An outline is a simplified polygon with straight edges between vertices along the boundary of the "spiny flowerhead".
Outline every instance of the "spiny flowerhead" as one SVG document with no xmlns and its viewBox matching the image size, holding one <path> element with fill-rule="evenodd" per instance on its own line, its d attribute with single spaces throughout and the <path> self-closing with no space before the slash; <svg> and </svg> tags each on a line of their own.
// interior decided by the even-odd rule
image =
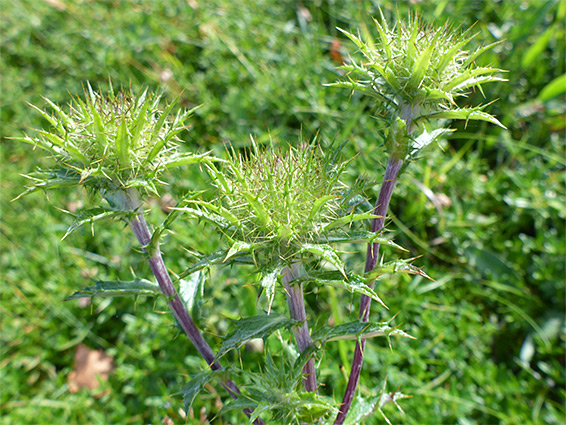
<svg viewBox="0 0 566 425">
<path fill-rule="evenodd" d="M 292 148 L 285 151 L 280 147 L 260 151 L 254 146 L 255 153 L 245 156 L 240 155 L 233 157 L 229 167 L 230 185 L 228 190 L 220 186 L 222 192 L 221 196 L 226 205 L 249 232 L 244 236 L 250 241 L 259 243 L 269 240 L 276 240 L 286 246 L 298 240 L 311 242 L 319 236 L 323 225 L 336 216 L 338 206 L 338 197 L 343 186 L 337 178 L 333 179 L 331 165 L 327 163 L 318 146 L 304 145 L 296 149 Z"/>
<path fill-rule="evenodd" d="M 329 155 L 325 155 L 318 144 L 301 144 L 296 148 L 291 147 L 285 150 L 280 146 L 273 146 L 267 149 L 260 149 L 254 143 L 251 151 L 244 154 L 232 153 L 222 176 L 214 171 L 219 203 L 233 215 L 233 222 L 237 224 L 231 238 L 259 247 L 263 247 L 275 252 L 277 257 L 296 256 L 304 244 L 318 243 L 327 230 L 327 226 L 337 218 L 342 207 L 342 196 L 345 188 L 339 179 L 347 164 L 333 164 Z"/>
<path fill-rule="evenodd" d="M 338 283 L 352 292 L 363 293 L 381 302 L 377 294 L 360 279 L 346 272 L 344 262 L 334 244 L 340 242 L 376 242 L 398 247 L 395 243 L 380 234 L 373 233 L 356 224 L 363 220 L 376 218 L 371 207 L 359 193 L 366 184 L 359 181 L 352 187 L 345 186 L 340 180 L 351 160 L 341 162 L 337 160 L 341 146 L 336 150 L 325 149 L 314 142 L 284 149 L 276 145 L 262 150 L 253 143 L 251 151 L 245 154 L 232 153 L 219 170 L 212 164 L 207 164 L 217 189 L 216 199 L 212 201 L 198 199 L 199 194 L 187 200 L 177 209 L 215 225 L 228 242 L 228 248 L 205 256 L 184 272 L 183 277 L 214 264 L 228 265 L 236 263 L 254 265 L 261 276 L 261 286 L 265 290 L 269 313 L 273 301 L 276 287 L 282 276 L 290 270 L 305 281 L 322 282 L 322 275 L 330 285 Z M 323 262 L 333 269 L 327 273 L 318 266 Z M 322 272 L 316 279 L 314 272 Z"/>
<path fill-rule="evenodd" d="M 105 97 L 97 93 L 88 85 L 84 101 L 77 97 L 64 109 L 45 99 L 54 112 L 48 113 L 32 105 L 53 126 L 50 131 L 36 130 L 37 137 L 14 138 L 46 150 L 56 160 L 56 165 L 48 170 L 41 170 L 31 177 L 36 183 L 24 193 L 40 189 L 62 186 L 82 185 L 109 194 L 128 188 L 143 188 L 147 191 L 156 193 L 157 178 L 165 169 L 202 160 L 205 156 L 179 153 L 177 149 L 178 134 L 186 128 L 185 122 L 193 111 L 181 111 L 171 116 L 175 102 L 168 105 L 163 112 L 159 107 L 160 96 L 145 91 L 138 95 L 129 90 L 116 93 L 111 89 Z"/>
<path fill-rule="evenodd" d="M 348 88 L 376 98 L 380 101 L 381 113 L 385 119 L 393 123 L 399 118 L 403 120 L 410 135 L 422 123 L 435 118 L 484 120 L 502 126 L 497 119 L 482 111 L 482 107 L 459 109 L 455 103 L 455 99 L 468 94 L 471 89 L 476 88 L 480 89 L 483 82 L 506 81 L 492 74 L 504 71 L 488 67 L 478 67 L 473 63 L 477 57 L 493 45 L 478 49 L 470 53 L 463 49 L 476 35 L 468 36 L 469 30 L 463 33 L 446 26 L 435 28 L 422 24 L 417 17 L 410 18 L 406 23 L 401 21 L 391 29 L 382 14 L 381 22 L 374 20 L 378 38 L 374 41 L 368 33 L 364 38 L 340 29 L 357 46 L 364 58 L 359 61 L 350 58 L 350 63 L 342 67 L 347 71 L 347 80 L 330 85 Z"/>
</svg>

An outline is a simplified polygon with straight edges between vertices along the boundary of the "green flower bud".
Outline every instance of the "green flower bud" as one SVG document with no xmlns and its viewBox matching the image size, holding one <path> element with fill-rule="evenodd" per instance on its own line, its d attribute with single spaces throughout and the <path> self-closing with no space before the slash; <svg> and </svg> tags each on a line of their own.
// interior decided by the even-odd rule
<svg viewBox="0 0 566 425">
<path fill-rule="evenodd" d="M 88 85 L 84 101 L 75 97 L 65 110 L 46 99 L 54 113 L 50 114 L 32 105 L 52 126 L 51 131 L 37 130 L 37 137 L 14 138 L 37 146 L 51 153 L 56 162 L 55 166 L 47 170 L 41 170 L 31 177 L 37 182 L 25 192 L 60 186 L 82 185 L 95 191 L 110 194 L 130 188 L 142 188 L 150 192 L 156 192 L 157 177 L 167 168 L 207 160 L 206 155 L 199 155 L 178 153 L 177 135 L 186 128 L 185 122 L 193 111 L 183 111 L 171 116 L 175 101 L 167 106 L 163 112 L 159 109 L 160 97 L 145 90 L 141 95 L 122 91 L 115 93 L 112 89 L 105 98 L 97 93 Z"/>
<path fill-rule="evenodd" d="M 447 25 L 437 28 L 423 25 L 416 16 L 405 23 L 400 20 L 393 28 L 389 28 L 382 15 L 381 23 L 374 19 L 378 40 L 373 40 L 369 35 L 364 38 L 346 31 L 340 30 L 355 43 L 364 58 L 359 61 L 351 58 L 350 63 L 342 67 L 346 72 L 347 80 L 329 85 L 348 88 L 376 98 L 380 109 L 379 113 L 393 126 L 398 116 L 405 121 L 409 135 L 421 124 L 435 118 L 466 119 L 485 120 L 504 127 L 497 119 L 482 111 L 482 107 L 466 108 L 459 109 L 455 103 L 455 99 L 467 95 L 470 89 L 477 88 L 481 90 L 481 84 L 496 81 L 506 81 L 494 75 L 503 70 L 487 67 L 478 67 L 473 63 L 477 57 L 492 46 L 481 48 L 471 53 L 463 49 L 475 36 L 468 36 L 468 32 L 462 33 L 454 30 Z"/>
</svg>

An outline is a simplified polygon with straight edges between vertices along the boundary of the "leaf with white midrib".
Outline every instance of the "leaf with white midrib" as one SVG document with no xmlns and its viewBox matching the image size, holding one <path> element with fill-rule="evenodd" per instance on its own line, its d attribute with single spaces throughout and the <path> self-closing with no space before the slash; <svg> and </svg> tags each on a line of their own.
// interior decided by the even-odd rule
<svg viewBox="0 0 566 425">
<path fill-rule="evenodd" d="M 138 279 L 130 281 L 122 281 L 118 280 L 112 281 L 96 281 L 96 285 L 84 288 L 74 293 L 65 299 L 65 301 L 81 298 L 106 297 L 114 297 L 148 295 L 160 295 L 161 291 L 158 284 L 144 279 Z"/>
<path fill-rule="evenodd" d="M 237 322 L 235 328 L 223 341 L 215 360 L 217 360 L 233 349 L 238 349 L 249 340 L 257 338 L 266 338 L 274 332 L 280 329 L 291 327 L 296 321 L 280 315 L 272 314 L 270 315 L 260 315 L 242 319 Z"/>
</svg>

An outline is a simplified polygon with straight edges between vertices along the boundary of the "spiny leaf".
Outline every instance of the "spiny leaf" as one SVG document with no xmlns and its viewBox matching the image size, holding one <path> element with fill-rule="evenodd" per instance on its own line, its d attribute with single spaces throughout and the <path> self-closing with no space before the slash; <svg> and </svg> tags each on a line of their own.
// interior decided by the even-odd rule
<svg viewBox="0 0 566 425">
<path fill-rule="evenodd" d="M 152 139 L 153 147 L 147 157 L 147 162 L 151 162 L 159 153 L 163 148 L 167 142 L 166 137 L 160 140 L 159 136 L 161 129 L 165 123 L 165 122 L 181 95 L 179 94 L 173 101 L 170 105 L 169 104 L 160 116 L 158 121 L 155 125 L 153 129 L 153 137 Z"/>
<path fill-rule="evenodd" d="M 425 148 L 443 135 L 454 131 L 456 130 L 450 129 L 446 129 L 440 128 L 442 129 L 437 129 L 430 132 L 425 131 L 419 136 L 414 140 L 411 146 L 411 155 L 414 155 Z"/>
<path fill-rule="evenodd" d="M 300 276 L 296 279 L 296 283 L 305 282 L 312 282 L 319 285 L 328 285 L 339 288 L 345 289 L 352 293 L 358 293 L 368 296 L 378 302 L 387 309 L 387 307 L 373 289 L 367 286 L 365 277 L 350 273 L 346 273 L 346 279 L 341 271 L 310 271 L 304 275 Z"/>
<path fill-rule="evenodd" d="M 324 232 L 326 232 L 337 227 L 341 227 L 345 225 L 349 224 L 355 221 L 378 218 L 385 218 L 383 217 L 377 216 L 373 214 L 367 213 L 355 214 L 357 213 L 352 213 L 345 216 L 333 220 L 324 226 L 322 230 Z"/>
<path fill-rule="evenodd" d="M 347 416 L 345 420 L 344 425 L 357 425 L 363 422 L 364 419 L 369 417 L 375 410 L 380 400 L 380 396 L 377 396 L 366 399 L 358 395 L 353 402 L 350 408 Z"/>
<path fill-rule="evenodd" d="M 487 113 L 482 111 L 478 108 L 460 108 L 462 109 L 448 110 L 438 112 L 434 112 L 426 116 L 426 118 L 431 119 L 437 119 L 441 118 L 448 119 L 462 119 L 467 121 L 472 120 L 480 120 L 489 122 L 498 126 L 506 130 L 506 127 L 493 116 Z M 420 119 L 424 117 L 419 117 Z"/>
<path fill-rule="evenodd" d="M 505 71 L 499 69 L 493 68 L 482 67 L 480 68 L 475 68 L 464 72 L 453 79 L 444 86 L 442 90 L 448 91 L 452 91 L 456 89 L 454 88 L 471 78 L 486 74 L 501 73 Z"/>
<path fill-rule="evenodd" d="M 125 168 L 129 166 L 129 145 L 130 147 L 128 131 L 125 117 L 122 117 L 122 121 L 118 129 L 116 136 L 116 150 L 119 161 L 122 168 Z"/>
<path fill-rule="evenodd" d="M 54 134 L 40 130 L 36 131 L 43 136 L 52 143 L 57 146 L 63 148 L 72 159 L 82 164 L 86 165 L 90 164 L 90 160 L 75 146 L 72 142 L 63 140 L 58 136 Z"/>
<path fill-rule="evenodd" d="M 211 254 L 202 258 L 195 264 L 187 269 L 179 275 L 179 279 L 182 279 L 191 274 L 209 267 L 214 264 L 221 263 L 226 256 L 228 250 L 222 250 Z"/>
<path fill-rule="evenodd" d="M 232 349 L 238 349 L 244 344 L 250 340 L 256 338 L 265 338 L 280 329 L 288 328 L 294 324 L 294 320 L 275 314 L 269 315 L 262 315 L 241 319 L 236 322 L 235 328 L 231 331 L 229 335 L 225 337 L 217 354 L 215 360 L 219 359 Z"/>
<path fill-rule="evenodd" d="M 59 147 L 54 145 L 46 140 L 42 139 L 33 139 L 28 136 L 24 137 L 9 137 L 6 139 L 18 141 L 33 145 L 34 147 L 38 147 L 49 152 L 63 156 L 65 154 L 64 150 Z"/>
<path fill-rule="evenodd" d="M 203 296 L 204 286 L 206 279 L 206 274 L 201 271 L 198 271 L 190 275 L 188 279 L 179 279 L 180 285 L 179 295 L 190 314 L 194 316 L 194 312 L 197 310 L 198 306 L 201 301 Z"/>
<path fill-rule="evenodd" d="M 339 270 L 345 276 L 344 270 L 344 266 L 343 262 L 340 258 L 336 252 L 330 245 L 324 244 L 302 244 L 300 251 L 302 253 L 308 252 L 313 254 L 327 261 Z"/>
<path fill-rule="evenodd" d="M 73 120 L 66 114 L 63 111 L 60 107 L 47 98 L 43 97 L 44 100 L 56 111 L 59 116 L 61 121 L 60 122 L 66 127 L 67 127 L 73 124 Z M 65 132 L 64 131 L 64 127 L 62 127 L 59 123 L 58 127 L 61 133 Z"/>
<path fill-rule="evenodd" d="M 118 297 L 134 295 L 134 296 L 145 295 L 160 295 L 161 291 L 158 284 L 142 279 L 137 279 L 132 281 L 96 281 L 96 285 L 84 288 L 74 293 L 65 299 L 65 301 L 86 297 L 91 298 L 98 296 L 99 297 Z"/>
<path fill-rule="evenodd" d="M 372 337 L 397 335 L 414 339 L 414 338 L 401 330 L 390 326 L 388 322 L 363 322 L 358 320 L 335 326 L 324 326 L 313 331 L 311 340 L 323 343 L 330 341 L 343 340 L 356 340 L 360 338 L 368 338 Z"/>
<path fill-rule="evenodd" d="M 148 90 L 147 87 L 144 92 L 140 96 L 137 100 L 138 102 L 145 100 L 133 124 L 131 125 L 132 145 L 136 149 L 141 131 L 144 125 L 147 121 L 147 113 L 149 106 L 151 102 L 150 96 L 145 99 L 147 94 Z"/>
<path fill-rule="evenodd" d="M 223 217 L 217 214 L 210 212 L 206 210 L 198 209 L 187 207 L 179 207 L 174 210 L 186 212 L 195 217 L 203 219 L 217 226 L 219 229 L 224 230 L 230 227 L 231 223 Z"/>
<path fill-rule="evenodd" d="M 180 166 L 196 164 L 202 163 L 206 163 L 210 161 L 220 162 L 224 160 L 217 158 L 211 157 L 208 152 L 203 154 L 185 153 L 181 153 L 173 155 L 167 158 L 163 161 L 163 165 L 168 168 L 178 167 Z"/>
<path fill-rule="evenodd" d="M 417 274 L 430 280 L 434 280 L 427 275 L 424 271 L 417 267 L 409 263 L 412 259 L 406 260 L 400 260 L 386 263 L 378 266 L 371 271 L 367 273 L 364 277 L 369 280 L 374 279 L 382 274 L 391 273 Z"/>
<path fill-rule="evenodd" d="M 429 44 L 420 55 L 414 64 L 409 83 L 409 85 L 413 90 L 418 88 L 422 81 L 428 69 L 433 51 L 436 47 L 436 42 L 437 36 L 434 41 Z M 413 29 L 416 36 L 417 28 Z"/>
<path fill-rule="evenodd" d="M 350 242 L 357 242 L 366 241 L 372 243 L 378 243 L 382 245 L 390 246 L 404 251 L 408 251 L 391 240 L 374 232 L 364 231 L 357 231 L 345 232 L 346 231 L 325 235 L 321 235 L 316 242 L 325 243 Z"/>
<path fill-rule="evenodd" d="M 208 371 L 199 374 L 193 377 L 189 383 L 183 387 L 182 391 L 184 408 L 185 412 L 188 413 L 194 401 L 197 396 L 212 379 L 220 374 L 226 373 L 223 371 Z"/>
<path fill-rule="evenodd" d="M 265 289 L 268 305 L 267 313 L 270 314 L 271 308 L 275 293 L 275 287 L 277 283 L 279 276 L 284 266 L 281 264 L 279 264 L 270 271 L 265 274 L 264 275 L 261 281 L 261 286 Z"/>
<path fill-rule="evenodd" d="M 75 219 L 73 223 L 69 227 L 62 239 L 64 239 L 71 233 L 79 228 L 83 225 L 88 223 L 91 224 L 101 219 L 106 218 L 128 215 L 127 211 L 118 210 L 112 209 L 100 208 L 94 208 L 82 211 L 78 214 L 74 215 Z"/>
<path fill-rule="evenodd" d="M 249 243 L 240 241 L 236 241 L 230 248 L 223 262 L 225 262 L 229 259 L 236 255 L 240 254 L 243 252 L 248 252 L 253 249 L 253 245 Z"/>
<path fill-rule="evenodd" d="M 213 203 L 195 199 L 195 200 L 192 199 L 184 201 L 189 205 L 196 205 L 204 207 L 208 210 L 210 210 L 226 219 L 230 224 L 235 225 L 239 225 L 239 219 L 232 213 L 231 213 L 229 209 L 225 208 L 221 205 L 216 205 Z"/>
</svg>

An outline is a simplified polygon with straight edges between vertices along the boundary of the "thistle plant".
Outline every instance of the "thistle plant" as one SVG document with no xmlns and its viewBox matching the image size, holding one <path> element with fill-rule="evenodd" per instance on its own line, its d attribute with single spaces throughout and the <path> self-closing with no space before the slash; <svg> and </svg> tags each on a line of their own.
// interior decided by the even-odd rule
<svg viewBox="0 0 566 425">
<path fill-rule="evenodd" d="M 53 110 L 53 115 L 33 106 L 52 126 L 52 131 L 36 130 L 37 137 L 28 136 L 14 139 L 39 147 L 48 152 L 55 161 L 53 167 L 37 171 L 28 177 L 34 182 L 23 194 L 27 194 L 39 190 L 70 186 L 83 186 L 96 197 L 98 193 L 106 200 L 107 204 L 83 211 L 75 216 L 75 221 L 69 228 L 65 236 L 82 225 L 109 217 L 120 218 L 127 221 L 146 255 L 158 286 L 144 280 L 136 280 L 129 282 L 100 282 L 94 287 L 87 288 L 71 297 L 100 295 L 104 296 L 147 293 L 159 293 L 167 298 L 170 308 L 181 327 L 208 365 L 214 370 L 222 369 L 208 344 L 196 326 L 178 294 L 163 260 L 159 245 L 159 236 L 176 216 L 171 214 L 162 226 L 151 232 L 144 217 L 143 200 L 148 194 L 156 194 L 160 176 L 165 170 L 184 165 L 199 163 L 212 163 L 216 159 L 207 154 L 182 153 L 178 148 L 178 134 L 187 128 L 185 123 L 191 114 L 192 110 L 171 114 L 176 102 L 172 102 L 162 112 L 159 108 L 160 97 L 145 91 L 139 95 L 123 91 L 115 93 L 112 88 L 106 98 L 97 93 L 88 85 L 84 101 L 75 97 L 66 111 L 45 98 Z M 228 380 L 222 383 L 235 399 L 239 391 L 234 383 Z"/>
<path fill-rule="evenodd" d="M 336 242 L 376 241 L 393 246 L 398 246 L 382 235 L 363 230 L 357 223 L 378 217 L 361 209 L 364 199 L 357 195 L 359 184 L 349 189 L 340 180 L 350 161 L 341 162 L 337 160 L 339 151 L 323 150 L 317 143 L 308 144 L 300 143 L 297 147 L 283 150 L 279 145 L 260 150 L 252 140 L 252 150 L 246 155 L 232 153 L 220 170 L 212 163 L 207 164 L 218 194 L 213 201 L 204 201 L 195 197 L 186 200 L 179 210 L 211 223 L 218 228 L 227 241 L 228 248 L 204 257 L 182 275 L 186 275 L 216 264 L 245 264 L 253 266 L 261 277 L 259 284 L 266 296 L 268 315 L 242 319 L 232 334 L 225 338 L 219 356 L 253 338 L 263 338 L 284 327 L 292 329 L 301 355 L 292 369 L 300 365 L 306 394 L 293 401 L 295 408 L 301 401 L 307 404 L 317 402 L 321 417 L 336 410 L 327 400 L 317 398 L 317 379 L 313 355 L 336 329 L 318 329 L 310 334 L 304 300 L 304 287 L 306 283 L 337 286 L 372 298 L 385 306 L 379 297 L 366 283 L 367 278 L 348 271 L 340 254 L 334 246 Z M 385 324 L 368 324 L 357 321 L 338 330 L 337 339 L 355 339 L 363 334 L 370 336 L 408 335 Z M 271 311 L 278 283 L 286 294 L 290 319 L 286 320 Z M 268 380 L 265 392 L 267 399 L 273 399 L 271 409 L 286 417 L 292 409 L 274 395 L 283 390 L 269 387 L 274 384 Z M 195 388 L 199 388 L 200 377 L 186 389 L 186 398 L 193 400 Z M 255 414 L 265 408 L 267 401 L 257 397 Z M 251 395 L 245 397 L 252 401 L 258 390 L 256 384 Z M 405 273 L 418 273 L 419 269 L 406 267 Z M 286 391 L 293 386 L 295 382 L 291 376 Z M 255 373 L 251 379 L 259 379 Z"/>
<path fill-rule="evenodd" d="M 487 105 L 470 107 L 457 107 L 456 100 L 467 95 L 473 89 L 481 90 L 481 84 L 505 80 L 495 75 L 504 71 L 493 68 L 476 66 L 474 62 L 479 55 L 494 45 L 490 45 L 471 52 L 463 50 L 475 36 L 470 34 L 471 29 L 462 33 L 446 25 L 441 28 L 435 28 L 422 24 L 417 17 L 410 18 L 406 24 L 400 21 L 391 29 L 382 14 L 380 22 L 374 20 L 377 39 L 357 35 L 340 29 L 357 47 L 362 56 L 361 60 L 351 59 L 342 69 L 346 72 L 344 80 L 330 85 L 356 91 L 376 99 L 377 117 L 384 121 L 386 130 L 386 148 L 389 156 L 387 166 L 375 208 L 376 218 L 372 220 L 371 232 L 381 232 L 384 226 L 384 218 L 387 214 L 394 187 L 403 165 L 415 159 L 420 151 L 450 129 L 432 127 L 436 119 L 482 120 L 503 127 L 496 118 L 483 111 Z M 335 423 L 340 425 L 344 422 L 355 393 L 362 365 L 365 342 L 363 338 L 356 346 L 350 377 L 341 407 Z M 365 271 L 369 273 L 376 267 L 379 255 L 380 242 L 368 243 Z M 371 298 L 361 295 L 359 314 L 362 321 L 369 320 Z"/>
</svg>

